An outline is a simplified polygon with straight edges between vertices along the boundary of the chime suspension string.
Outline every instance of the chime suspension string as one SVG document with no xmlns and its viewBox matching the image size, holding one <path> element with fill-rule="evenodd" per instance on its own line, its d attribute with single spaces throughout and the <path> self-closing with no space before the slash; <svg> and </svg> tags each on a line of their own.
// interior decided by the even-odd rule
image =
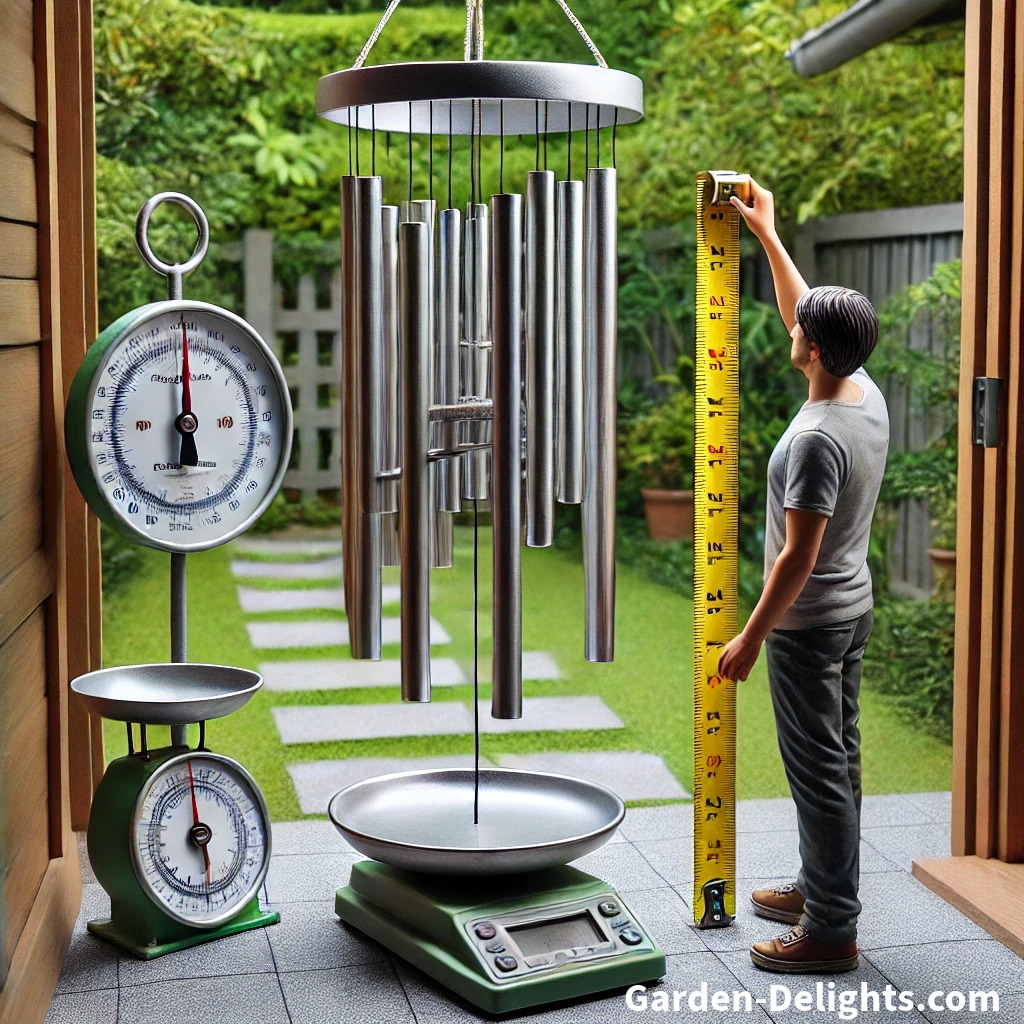
<svg viewBox="0 0 1024 1024">
<path fill-rule="evenodd" d="M 353 170 L 353 129 L 351 115 L 348 120 L 348 173 L 351 177 Z"/>
<path fill-rule="evenodd" d="M 601 132 L 600 109 L 600 105 L 598 105 L 597 112 L 596 135 L 596 156 L 595 165 L 600 168 L 601 165 Z"/>
<path fill-rule="evenodd" d="M 539 99 L 535 101 L 535 170 L 540 171 L 540 116 L 539 111 L 540 103 Z"/>
<path fill-rule="evenodd" d="M 585 162 L 584 171 L 585 175 L 590 166 L 590 154 L 589 150 L 590 140 L 590 105 L 586 103 L 585 124 Z"/>
<path fill-rule="evenodd" d="M 408 198 L 411 203 L 413 199 L 413 106 L 410 100 L 409 107 L 409 124 L 407 154 L 408 154 Z"/>
<path fill-rule="evenodd" d="M 548 101 L 545 99 L 544 110 L 544 122 L 543 145 L 543 159 L 544 169 L 548 170 L 548 136 L 549 116 Z"/>
<path fill-rule="evenodd" d="M 612 166 L 613 168 L 617 168 L 616 139 L 619 110 L 617 106 L 614 109 L 614 114 L 612 132 L 611 152 Z"/>
<path fill-rule="evenodd" d="M 355 108 L 355 126 L 356 130 L 355 135 L 355 171 L 357 178 L 360 174 L 360 150 L 359 127 L 359 107 Z"/>
<path fill-rule="evenodd" d="M 567 130 L 566 134 L 567 144 L 567 163 L 566 180 L 572 180 L 572 104 L 570 100 L 567 104 Z"/>
<path fill-rule="evenodd" d="M 429 187 L 428 194 L 431 201 L 434 199 L 434 172 L 433 168 L 434 146 L 433 117 L 433 100 L 429 101 L 429 135 L 428 139 L 429 145 L 429 158 L 428 162 L 429 170 Z"/>
<path fill-rule="evenodd" d="M 375 105 L 371 105 L 371 175 L 376 177 L 376 138 L 375 115 Z"/>
<path fill-rule="evenodd" d="M 453 209 L 452 184 L 453 141 L 453 102 L 449 101 L 448 153 L 448 196 L 447 209 Z"/>
</svg>

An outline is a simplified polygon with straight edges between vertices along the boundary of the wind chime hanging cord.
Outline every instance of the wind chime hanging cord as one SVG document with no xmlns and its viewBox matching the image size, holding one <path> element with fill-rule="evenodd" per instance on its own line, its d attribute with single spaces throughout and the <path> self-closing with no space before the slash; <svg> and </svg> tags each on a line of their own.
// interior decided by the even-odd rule
<svg viewBox="0 0 1024 1024">
<path fill-rule="evenodd" d="M 467 0 L 467 23 L 463 57 L 466 61 L 483 59 L 484 38 L 483 27 L 483 0 Z M 364 45 L 352 67 L 355 69 L 362 68 L 370 52 L 399 4 L 401 0 L 390 0 L 381 18 Z M 566 0 L 556 0 L 570 22 L 577 31 L 601 68 L 608 69 L 608 64 L 577 17 L 570 8 Z"/>
</svg>

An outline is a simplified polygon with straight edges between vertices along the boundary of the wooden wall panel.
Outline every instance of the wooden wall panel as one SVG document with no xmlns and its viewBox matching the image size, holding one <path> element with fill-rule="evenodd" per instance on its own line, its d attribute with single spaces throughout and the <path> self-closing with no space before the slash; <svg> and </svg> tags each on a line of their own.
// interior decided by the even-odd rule
<svg viewBox="0 0 1024 1024">
<path fill-rule="evenodd" d="M 18 224 L 0 220 L 0 278 L 32 279 L 37 275 L 38 252 L 38 232 L 35 226 Z"/>
<path fill-rule="evenodd" d="M 0 103 L 15 113 L 29 120 L 36 120 L 36 82 L 34 54 L 35 42 L 33 8 L 31 0 L 0 0 L 0 23 L 3 27 L 0 37 Z"/>
</svg>

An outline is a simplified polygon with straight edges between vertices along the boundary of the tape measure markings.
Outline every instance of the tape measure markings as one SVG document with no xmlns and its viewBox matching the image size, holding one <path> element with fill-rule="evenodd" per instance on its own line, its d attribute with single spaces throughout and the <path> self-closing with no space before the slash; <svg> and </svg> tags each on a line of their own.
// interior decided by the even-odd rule
<svg viewBox="0 0 1024 1024">
<path fill-rule="evenodd" d="M 736 703 L 735 685 L 716 674 L 721 649 L 737 634 L 739 449 L 739 212 L 725 200 L 735 182 L 716 180 L 717 171 L 697 176 L 697 253 L 694 488 L 694 921 L 703 928 L 727 925 L 735 914 L 735 853 Z M 713 196 L 726 203 L 713 204 Z"/>
</svg>

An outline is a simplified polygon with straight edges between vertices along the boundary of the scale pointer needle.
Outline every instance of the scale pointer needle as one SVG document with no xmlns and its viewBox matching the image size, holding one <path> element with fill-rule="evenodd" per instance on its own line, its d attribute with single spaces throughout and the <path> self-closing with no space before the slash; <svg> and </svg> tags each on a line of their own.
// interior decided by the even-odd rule
<svg viewBox="0 0 1024 1024">
<path fill-rule="evenodd" d="M 207 885 L 212 881 L 210 876 L 211 866 L 207 845 L 212 835 L 210 828 L 200 822 L 191 763 L 190 759 L 187 763 L 194 824 L 190 830 L 190 836 L 193 842 L 200 847 L 203 855 Z"/>
<path fill-rule="evenodd" d="M 182 342 L 182 367 L 181 378 L 182 382 L 181 413 L 176 419 L 174 425 L 181 437 L 179 463 L 183 466 L 197 466 L 199 460 L 194 435 L 198 425 L 198 420 L 192 411 L 188 343 L 186 325 L 183 315 L 181 320 Z"/>
</svg>

